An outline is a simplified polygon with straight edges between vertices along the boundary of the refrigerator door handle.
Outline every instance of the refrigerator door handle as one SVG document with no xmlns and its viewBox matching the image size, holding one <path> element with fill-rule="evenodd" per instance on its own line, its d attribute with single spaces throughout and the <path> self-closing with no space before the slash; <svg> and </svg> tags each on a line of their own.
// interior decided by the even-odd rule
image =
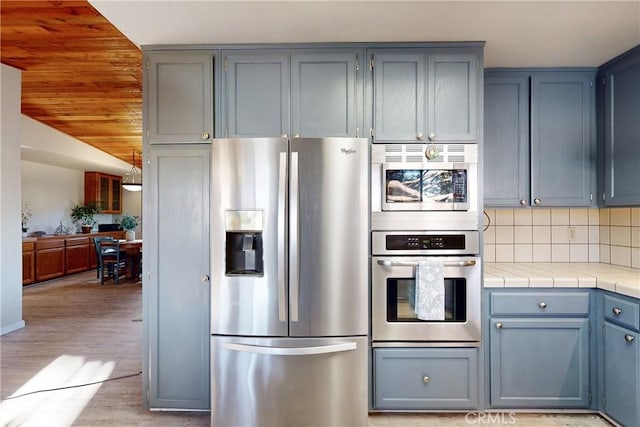
<svg viewBox="0 0 640 427">
<path fill-rule="evenodd" d="M 279 320 L 283 322 L 287 320 L 286 305 L 286 282 L 285 278 L 286 262 L 285 240 L 286 236 L 286 209 L 285 201 L 286 199 L 286 183 L 287 179 L 286 175 L 287 167 L 287 153 L 281 151 L 279 161 L 278 194 L 277 244 L 278 256 L 277 286 L 278 300 L 278 314 Z"/>
<path fill-rule="evenodd" d="M 221 345 L 227 350 L 272 355 L 296 356 L 324 354 L 356 350 L 357 346 L 357 342 L 350 342 L 321 346 L 297 347 L 272 347 L 233 343 L 226 342 Z"/>
<path fill-rule="evenodd" d="M 300 289 L 299 266 L 299 251 L 300 247 L 299 242 L 299 181 L 298 152 L 291 152 L 291 158 L 290 207 L 290 273 L 289 278 L 291 290 L 290 298 L 291 310 L 291 321 L 296 323 L 299 319 L 299 293 Z"/>
</svg>

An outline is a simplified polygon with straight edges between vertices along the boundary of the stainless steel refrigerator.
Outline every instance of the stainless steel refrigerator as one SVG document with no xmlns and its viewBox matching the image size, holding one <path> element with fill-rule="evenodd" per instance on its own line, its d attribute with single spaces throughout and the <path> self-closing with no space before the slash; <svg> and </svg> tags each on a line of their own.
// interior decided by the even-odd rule
<svg viewBox="0 0 640 427">
<path fill-rule="evenodd" d="M 369 152 L 367 139 L 343 138 L 254 138 L 250 139 L 216 139 L 212 146 L 212 293 L 212 426 L 367 426 L 368 234 L 368 176 Z"/>
</svg>

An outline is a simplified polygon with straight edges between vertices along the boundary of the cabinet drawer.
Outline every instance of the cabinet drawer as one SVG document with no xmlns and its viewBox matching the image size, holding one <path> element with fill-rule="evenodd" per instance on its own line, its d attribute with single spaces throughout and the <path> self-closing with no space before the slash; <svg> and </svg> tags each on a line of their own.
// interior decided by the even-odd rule
<svg viewBox="0 0 640 427">
<path fill-rule="evenodd" d="M 84 245 L 88 245 L 89 243 L 89 237 L 76 237 L 72 238 L 67 238 L 66 241 L 66 245 L 67 247 L 71 246 Z"/>
<path fill-rule="evenodd" d="M 22 245 L 22 252 L 30 252 L 35 250 L 35 242 L 24 242 L 23 240 Z"/>
<path fill-rule="evenodd" d="M 36 249 L 40 250 L 44 249 L 63 248 L 65 244 L 64 240 L 62 239 L 38 239 L 36 243 Z"/>
<path fill-rule="evenodd" d="M 637 330 L 640 329 L 640 303 L 631 301 L 611 295 L 604 295 L 604 314 L 605 318 L 615 321 Z"/>
<path fill-rule="evenodd" d="M 450 349 L 446 348 L 394 348 L 374 349 L 374 404 L 376 409 L 414 410 L 419 409 L 476 409 L 478 405 L 478 379 L 477 349 L 473 348 Z"/>
<path fill-rule="evenodd" d="M 524 293 L 520 292 L 513 292 L 495 293 L 491 294 L 490 302 L 491 306 L 491 315 L 587 315 L 589 310 L 589 292 L 528 292 Z"/>
</svg>

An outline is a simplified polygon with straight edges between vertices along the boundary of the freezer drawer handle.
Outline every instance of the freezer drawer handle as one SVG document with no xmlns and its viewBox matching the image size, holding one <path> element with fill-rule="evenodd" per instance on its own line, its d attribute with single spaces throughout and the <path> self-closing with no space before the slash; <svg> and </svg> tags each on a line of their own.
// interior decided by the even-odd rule
<svg viewBox="0 0 640 427">
<path fill-rule="evenodd" d="M 322 346 L 300 347 L 295 348 L 289 347 L 271 347 L 232 343 L 224 342 L 221 347 L 229 350 L 272 355 L 298 356 L 303 355 L 313 355 L 349 351 L 357 349 L 357 342 L 351 342 Z"/>
<path fill-rule="evenodd" d="M 409 267 L 417 267 L 418 263 L 417 262 L 399 261 L 381 260 L 377 260 L 378 265 L 390 267 L 404 266 Z M 446 267 L 465 267 L 477 265 L 475 260 L 466 260 L 468 261 L 448 262 L 442 263 Z"/>
</svg>

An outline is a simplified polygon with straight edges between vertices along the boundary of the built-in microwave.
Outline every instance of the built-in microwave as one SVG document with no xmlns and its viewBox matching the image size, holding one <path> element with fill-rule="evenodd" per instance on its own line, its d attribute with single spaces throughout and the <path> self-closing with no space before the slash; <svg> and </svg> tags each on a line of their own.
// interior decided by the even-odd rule
<svg viewBox="0 0 640 427">
<path fill-rule="evenodd" d="M 406 229 L 406 223 L 412 224 L 411 229 L 440 230 L 477 230 L 479 226 L 478 173 L 478 144 L 373 144 L 371 159 L 371 194 L 372 230 L 395 230 Z"/>
</svg>

